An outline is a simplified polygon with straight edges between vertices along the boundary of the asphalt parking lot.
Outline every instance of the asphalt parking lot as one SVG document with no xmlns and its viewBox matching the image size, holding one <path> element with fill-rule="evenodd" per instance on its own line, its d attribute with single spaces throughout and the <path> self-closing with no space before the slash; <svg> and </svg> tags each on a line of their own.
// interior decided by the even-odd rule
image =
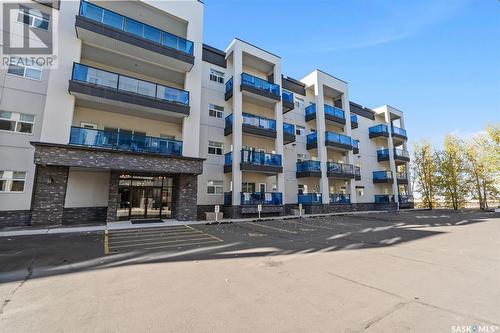
<svg viewBox="0 0 500 333">
<path fill-rule="evenodd" d="M 126 332 L 148 331 L 169 332 L 285 331 L 346 332 L 452 332 L 456 327 L 480 325 L 496 328 L 500 321 L 500 217 L 491 213 L 455 213 L 447 211 L 418 211 L 410 212 L 235 223 L 231 224 L 183 226 L 116 231 L 0 238 L 0 326 L 11 332 L 73 331 Z"/>
</svg>

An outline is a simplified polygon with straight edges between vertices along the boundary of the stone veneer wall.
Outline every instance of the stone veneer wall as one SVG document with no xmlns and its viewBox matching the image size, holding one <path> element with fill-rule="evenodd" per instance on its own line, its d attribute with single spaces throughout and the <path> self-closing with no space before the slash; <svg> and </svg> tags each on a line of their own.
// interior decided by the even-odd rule
<svg viewBox="0 0 500 333">
<path fill-rule="evenodd" d="M 120 199 L 119 194 L 119 180 L 120 172 L 112 171 L 110 174 L 109 186 L 108 203 L 107 211 L 106 216 L 106 222 L 115 222 L 117 219 L 117 211 Z"/>
<path fill-rule="evenodd" d="M 69 170 L 68 166 L 36 165 L 35 182 L 33 193 L 31 220 L 31 225 L 58 225 L 62 224 L 63 215 L 67 184 Z"/>
<path fill-rule="evenodd" d="M 11 210 L 9 211 L 0 211 L 0 228 L 4 227 L 8 227 L 25 226 L 30 225 L 31 215 L 31 210 Z"/>
<path fill-rule="evenodd" d="M 107 207 L 79 207 L 75 208 L 64 208 L 62 220 L 62 225 L 70 225 L 93 224 L 104 224 L 106 221 L 106 217 Z"/>
<path fill-rule="evenodd" d="M 181 174 L 182 175 L 177 175 L 174 179 L 173 217 L 180 221 L 192 221 L 197 220 L 197 175 Z"/>
</svg>

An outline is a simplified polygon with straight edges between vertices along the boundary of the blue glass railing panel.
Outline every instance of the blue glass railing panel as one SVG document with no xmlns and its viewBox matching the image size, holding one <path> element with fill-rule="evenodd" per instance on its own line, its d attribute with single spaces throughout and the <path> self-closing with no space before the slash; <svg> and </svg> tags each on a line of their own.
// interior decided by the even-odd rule
<svg viewBox="0 0 500 333">
<path fill-rule="evenodd" d="M 272 119 L 265 118 L 260 116 L 244 113 L 243 114 L 243 124 L 248 125 L 259 128 L 264 129 L 272 130 L 276 131 L 276 121 Z"/>
<path fill-rule="evenodd" d="M 182 90 L 154 83 L 115 73 L 89 66 L 77 63 L 73 64 L 72 80 L 83 82 L 99 86 L 110 88 L 129 93 L 184 105 L 189 105 L 189 92 Z"/>
<path fill-rule="evenodd" d="M 324 104 L 324 110 L 325 114 L 328 114 L 333 116 L 339 118 L 345 119 L 345 114 L 344 110 L 341 109 L 330 105 Z"/>
<path fill-rule="evenodd" d="M 375 203 L 390 203 L 394 201 L 393 196 L 391 195 L 375 195 L 374 198 Z"/>
<path fill-rule="evenodd" d="M 230 129 L 228 128 L 232 128 L 233 120 L 233 114 L 228 114 L 230 115 L 226 116 L 225 121 L 225 128 Z"/>
<path fill-rule="evenodd" d="M 333 162 L 327 162 L 327 171 L 331 173 L 333 173 L 354 174 L 354 166 L 350 164 Z"/>
<path fill-rule="evenodd" d="M 267 153 L 259 151 L 243 149 L 241 151 L 241 163 L 245 163 L 261 165 L 272 166 L 282 166 L 282 156 L 278 154 Z"/>
<path fill-rule="evenodd" d="M 330 203 L 335 204 L 349 204 L 350 202 L 350 194 L 334 193 L 332 194 L 331 192 L 330 197 Z"/>
<path fill-rule="evenodd" d="M 116 150 L 135 152 L 150 153 L 155 153 L 165 155 L 171 155 L 182 156 L 182 141 L 139 135 L 128 133 L 121 133 L 117 131 L 100 130 L 76 127 L 71 127 L 69 144 L 78 145 Z"/>
<path fill-rule="evenodd" d="M 283 123 L 283 130 L 284 134 L 293 135 L 295 135 L 295 126 L 292 124 L 287 123 Z"/>
<path fill-rule="evenodd" d="M 193 42 L 146 24 L 91 3 L 85 1 L 81 1 L 79 15 L 118 30 L 126 32 L 147 40 L 159 45 L 168 47 L 193 56 Z"/>
<path fill-rule="evenodd" d="M 265 80 L 251 75 L 246 73 L 242 73 L 241 76 L 242 85 L 245 85 L 250 86 L 256 89 L 267 92 L 276 96 L 280 96 L 280 86 L 277 84 L 271 83 Z"/>
<path fill-rule="evenodd" d="M 232 77 L 226 82 L 225 87 L 225 93 L 226 93 L 233 90 L 233 77 Z"/>
<path fill-rule="evenodd" d="M 394 148 L 394 153 L 396 157 L 400 157 L 409 158 L 410 156 L 409 157 L 409 153 L 408 151 L 397 148 Z"/>
<path fill-rule="evenodd" d="M 308 160 L 306 161 L 300 161 L 296 163 L 297 172 L 321 172 L 321 168 L 320 161 Z"/>
<path fill-rule="evenodd" d="M 316 106 L 315 104 L 311 104 L 305 108 L 305 116 L 312 115 L 310 114 L 315 114 L 316 112 Z"/>
<path fill-rule="evenodd" d="M 329 131 L 325 132 L 325 138 L 327 142 L 339 143 L 340 144 L 346 145 L 353 146 L 353 143 L 351 137 L 344 135 L 332 132 L 327 132 Z"/>
<path fill-rule="evenodd" d="M 232 163 L 232 152 L 229 152 L 224 155 L 224 165 L 231 165 Z"/>
<path fill-rule="evenodd" d="M 308 134 L 306 138 L 307 145 L 308 145 L 312 144 L 317 143 L 317 133 L 315 132 Z"/>
<path fill-rule="evenodd" d="M 369 128 L 369 134 L 388 134 L 388 126 L 384 124 L 378 124 L 380 125 L 373 126 Z"/>
<path fill-rule="evenodd" d="M 407 133 L 406 130 L 398 127 L 392 127 L 392 134 L 397 134 L 401 136 L 407 137 Z"/>
<path fill-rule="evenodd" d="M 294 97 L 293 93 L 286 91 L 283 90 L 282 93 L 282 100 L 290 103 L 294 103 Z"/>
<path fill-rule="evenodd" d="M 305 204 L 321 204 L 322 202 L 322 194 L 320 193 L 308 193 L 304 194 L 298 194 L 298 203 Z"/>
<path fill-rule="evenodd" d="M 351 117 L 351 123 L 356 123 L 358 122 L 358 118 L 356 114 L 351 114 L 350 119 Z"/>
<path fill-rule="evenodd" d="M 390 171 L 373 171 L 373 179 L 376 180 L 387 180 L 392 179 L 392 175 Z"/>
<path fill-rule="evenodd" d="M 241 192 L 241 205 L 282 205 L 282 192 Z"/>
</svg>

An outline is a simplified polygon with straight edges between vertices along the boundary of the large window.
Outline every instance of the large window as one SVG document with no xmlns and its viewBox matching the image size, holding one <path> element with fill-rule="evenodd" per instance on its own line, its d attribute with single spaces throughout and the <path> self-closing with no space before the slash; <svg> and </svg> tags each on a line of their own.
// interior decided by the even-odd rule
<svg viewBox="0 0 500 333">
<path fill-rule="evenodd" d="M 208 154 L 215 155 L 222 155 L 223 153 L 223 144 L 218 142 L 209 141 L 208 150 Z"/>
<path fill-rule="evenodd" d="M 216 118 L 223 118 L 224 116 L 224 107 L 212 104 L 209 104 L 209 116 Z"/>
<path fill-rule="evenodd" d="M 255 192 L 255 183 L 243 182 L 242 185 L 242 192 Z"/>
<path fill-rule="evenodd" d="M 224 84 L 224 73 L 222 72 L 211 69 L 210 72 L 210 80 L 221 84 Z"/>
<path fill-rule="evenodd" d="M 0 171 L 0 192 L 23 192 L 25 184 L 26 178 L 26 172 L 20 171 Z"/>
<path fill-rule="evenodd" d="M 49 24 L 50 16 L 38 10 L 22 6 L 21 6 L 19 10 L 17 21 L 23 23 L 29 25 L 29 26 L 45 30 L 49 30 Z"/>
<path fill-rule="evenodd" d="M 216 194 L 218 195 L 223 194 L 224 190 L 223 185 L 223 181 L 215 180 L 209 180 L 207 183 L 207 194 Z"/>
<path fill-rule="evenodd" d="M 41 67 L 34 62 L 27 59 L 20 58 L 16 57 L 11 57 L 7 72 L 9 74 L 27 78 L 35 80 L 41 80 L 42 75 L 42 71 Z"/>
<path fill-rule="evenodd" d="M 299 136 L 304 136 L 305 134 L 305 127 L 297 125 L 295 127 L 296 135 Z"/>
<path fill-rule="evenodd" d="M 34 115 L 32 115 L 21 113 L 10 112 L 4 111 L 0 111 L 0 130 L 15 132 L 22 133 L 33 134 L 34 119 Z"/>
<path fill-rule="evenodd" d="M 295 106 L 298 108 L 303 108 L 304 106 L 304 99 L 296 97 L 295 100 Z"/>
</svg>

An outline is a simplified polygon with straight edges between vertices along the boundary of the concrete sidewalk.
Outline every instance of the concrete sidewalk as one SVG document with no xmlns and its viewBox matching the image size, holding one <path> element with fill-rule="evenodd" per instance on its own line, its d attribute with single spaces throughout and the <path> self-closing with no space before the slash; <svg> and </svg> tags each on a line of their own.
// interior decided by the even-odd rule
<svg viewBox="0 0 500 333">
<path fill-rule="evenodd" d="M 370 214 L 387 213 L 387 211 L 359 211 L 357 212 L 346 212 L 322 214 L 307 214 L 300 216 L 296 215 L 278 216 L 256 218 L 258 217 L 235 219 L 222 219 L 217 222 L 204 220 L 198 221 L 181 221 L 170 219 L 166 219 L 162 222 L 154 223 L 148 223 L 132 224 L 131 221 L 111 222 L 106 225 L 84 226 L 73 226 L 54 227 L 35 229 L 24 229 L 0 231 L 0 237 L 27 236 L 49 234 L 75 233 L 94 232 L 98 232 L 108 230 L 113 230 L 140 229 L 186 225 L 209 224 L 250 222 L 263 221 L 284 220 L 302 218 L 313 218 L 331 216 L 360 215 Z"/>
</svg>

